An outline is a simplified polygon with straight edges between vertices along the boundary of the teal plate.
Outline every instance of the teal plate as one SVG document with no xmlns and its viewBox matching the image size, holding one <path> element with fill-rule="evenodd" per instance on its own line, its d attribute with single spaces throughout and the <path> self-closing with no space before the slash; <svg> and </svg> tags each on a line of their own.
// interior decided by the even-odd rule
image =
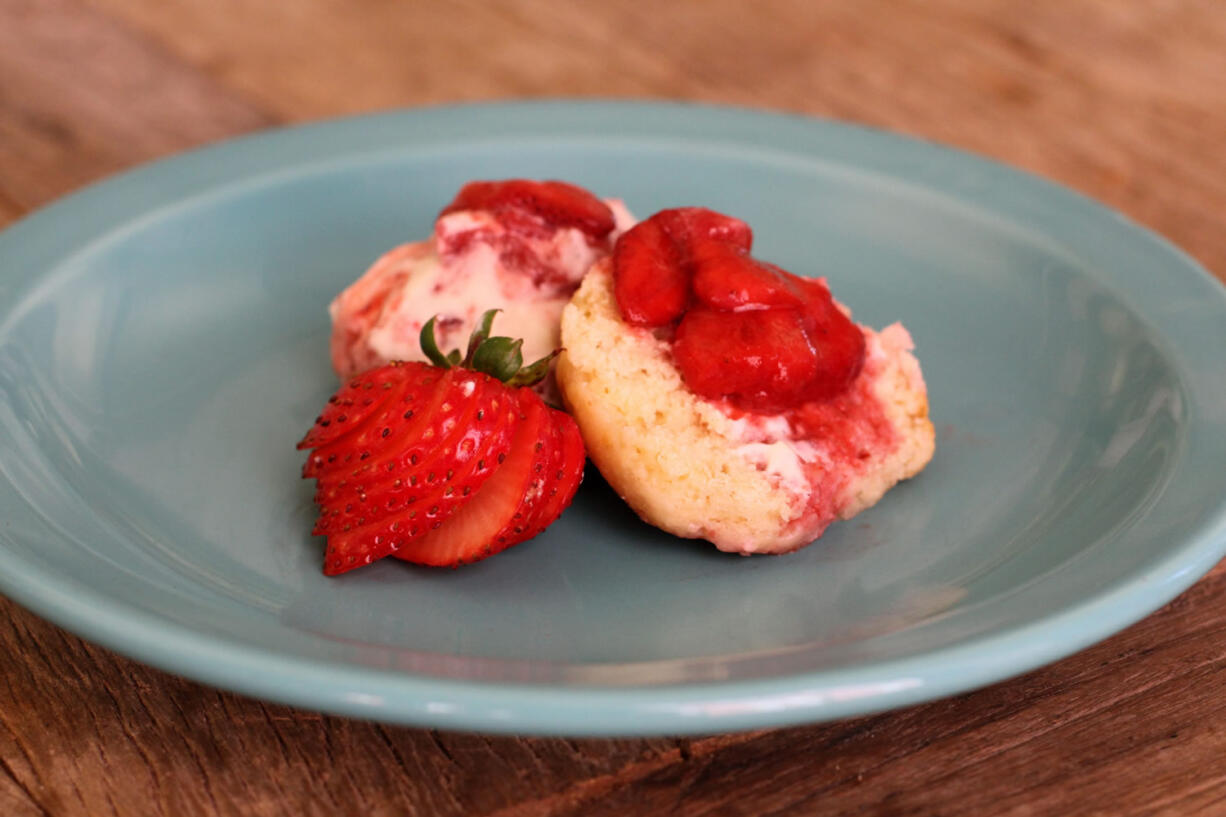
<svg viewBox="0 0 1226 817">
<path fill-rule="evenodd" d="M 138 660 L 219 687 L 333 713 L 443 728 L 572 735 L 709 733 L 845 717 L 949 695 L 1018 674 L 1101 640 L 1173 598 L 1226 553 L 1226 292 L 1199 267 L 1162 240 L 1072 192 L 973 156 L 867 129 L 787 115 L 673 104 L 553 101 L 417 110 L 274 131 L 200 150 L 111 179 L 30 216 L 0 237 L 0 591 L 51 621 Z M 510 176 L 565 178 L 626 201 L 640 215 L 671 205 L 704 204 L 752 222 L 760 255 L 801 273 L 828 275 L 837 294 L 873 326 L 902 319 L 914 334 L 928 382 L 939 447 L 930 468 L 857 519 L 834 526 L 818 544 L 786 557 L 739 558 L 644 526 L 592 472 L 571 510 L 541 537 L 463 571 L 433 571 L 387 561 L 332 580 L 320 575 L 321 542 L 309 536 L 313 508 L 294 445 L 336 383 L 327 361 L 327 301 L 387 247 L 428 235 L 434 213 L 466 179 Z"/>
</svg>

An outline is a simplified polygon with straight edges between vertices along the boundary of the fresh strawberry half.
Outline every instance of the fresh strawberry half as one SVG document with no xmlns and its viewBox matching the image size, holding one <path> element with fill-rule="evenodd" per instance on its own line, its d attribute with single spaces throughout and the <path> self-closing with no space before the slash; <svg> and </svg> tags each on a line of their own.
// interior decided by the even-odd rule
<svg viewBox="0 0 1226 817">
<path fill-rule="evenodd" d="M 519 341 L 489 335 L 496 309 L 485 313 L 462 356 L 458 349 L 444 356 L 437 348 L 432 320 L 422 330 L 422 348 L 433 363 L 392 363 L 352 379 L 333 397 L 298 447 L 313 448 L 303 475 L 317 479 L 315 501 L 321 509 L 313 532 L 328 537 L 323 572 L 333 576 L 391 555 L 421 564 L 454 566 L 483 558 L 539 533 L 560 514 L 572 498 L 582 476 L 585 454 L 573 420 L 567 414 L 546 407 L 529 387 L 544 376 L 553 355 L 524 367 Z M 498 521 L 497 526 L 479 524 L 486 519 Z"/>
<path fill-rule="evenodd" d="M 707 398 L 727 400 L 742 408 L 757 411 L 781 411 L 812 401 L 828 400 L 846 390 L 862 370 L 865 353 L 864 333 L 837 307 L 823 282 L 801 278 L 751 256 L 752 232 L 744 222 L 700 207 L 661 211 L 620 236 L 613 254 L 614 295 L 624 319 L 630 324 L 655 328 L 675 325 L 672 351 L 683 380 L 694 393 Z"/>
<path fill-rule="evenodd" d="M 440 217 L 461 210 L 482 210 L 497 213 L 507 211 L 527 212 L 554 226 L 577 228 L 594 241 L 607 236 L 616 227 L 613 213 L 607 205 L 588 191 L 575 185 L 559 181 L 537 181 L 522 179 L 511 179 L 498 181 L 474 181 L 463 186 L 453 201 L 440 212 Z"/>
<path fill-rule="evenodd" d="M 325 435 L 316 432 L 326 420 L 324 414 L 300 444 L 299 448 L 315 448 L 303 468 L 303 477 L 313 478 L 354 466 L 369 458 L 374 446 L 382 446 L 384 429 L 402 430 L 407 427 L 415 409 L 433 393 L 441 373 L 431 367 L 397 364 L 376 369 L 359 376 L 364 383 L 377 382 L 377 391 L 383 391 L 383 399 L 357 416 L 342 422 L 338 417 L 332 424 L 332 429 L 341 429 L 341 434 Z"/>
<path fill-rule="evenodd" d="M 521 392 L 518 423 L 509 451 L 494 475 L 463 509 L 426 536 L 395 553 L 398 558 L 421 564 L 436 566 L 454 566 L 483 559 L 527 538 L 536 532 L 530 523 L 544 492 L 545 467 L 557 445 L 556 427 L 548 409 L 534 392 Z"/>
<path fill-rule="evenodd" d="M 370 371 L 353 378 L 328 399 L 327 403 L 301 444 L 299 448 L 312 448 L 324 445 L 346 434 L 355 427 L 359 427 L 373 414 L 381 409 L 390 396 L 391 390 L 402 385 L 403 373 L 387 367 Z"/>
<path fill-rule="evenodd" d="M 488 476 L 497 457 L 507 450 L 516 414 L 500 383 L 487 375 L 457 368 L 444 372 L 435 389 L 436 400 L 413 416 L 424 421 L 406 423 L 407 432 L 388 435 L 387 454 L 373 454 L 354 466 L 318 477 L 315 501 L 329 512 L 320 516 L 314 533 L 340 536 L 363 535 L 370 525 L 382 526 L 393 539 L 397 530 L 388 529 L 407 509 L 410 526 L 440 522 Z M 455 399 L 456 394 L 468 396 L 464 401 Z M 346 525 L 352 530 L 342 535 Z"/>
<path fill-rule="evenodd" d="M 572 502 L 583 475 L 586 458 L 586 450 L 576 421 L 569 414 L 551 409 L 559 436 L 558 446 L 559 454 L 547 467 L 545 475 L 544 494 L 538 516 L 535 521 L 540 532 L 554 522 Z"/>
</svg>

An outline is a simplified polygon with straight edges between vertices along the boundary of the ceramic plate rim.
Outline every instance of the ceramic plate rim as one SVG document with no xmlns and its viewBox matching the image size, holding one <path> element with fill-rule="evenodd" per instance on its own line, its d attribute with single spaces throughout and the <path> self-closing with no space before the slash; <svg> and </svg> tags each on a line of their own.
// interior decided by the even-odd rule
<svg viewBox="0 0 1226 817">
<path fill-rule="evenodd" d="M 701 734 L 808 722 L 864 714 L 954 694 L 1023 673 L 1081 649 L 1141 619 L 1186 589 L 1226 555 L 1226 497 L 1220 497 L 1196 532 L 1149 569 L 1079 603 L 1020 625 L 912 657 L 749 680 L 627 687 L 456 680 L 269 653 L 247 644 L 176 624 L 71 580 L 8 551 L 6 531 L 0 526 L 0 550 L 7 558 L 0 579 L 0 591 L 26 608 L 84 638 L 164 670 L 241 693 L 338 714 L 423 726 L 524 734 L 591 735 Z M 256 133 L 158 161 L 94 184 L 21 219 L 0 234 L 0 254 L 44 251 L 45 230 L 66 218 L 89 215 L 76 226 L 103 242 L 119 227 L 195 198 L 244 184 L 225 177 L 215 188 L 192 189 L 203 165 L 229 162 L 230 173 L 265 166 L 250 182 L 314 167 L 333 150 L 336 159 L 377 151 L 353 146 L 354 137 L 419 123 L 444 129 L 456 118 L 563 119 L 582 135 L 581 114 L 650 115 L 679 123 L 712 118 L 730 126 L 729 144 L 761 149 L 761 130 L 771 126 L 814 136 L 855 135 L 904 154 L 918 152 L 955 165 L 968 163 L 1027 194 L 1058 203 L 1090 219 L 1114 218 L 1188 284 L 1201 287 L 1226 312 L 1226 292 L 1205 269 L 1168 242 L 1076 192 L 972 154 L 875 129 L 780 112 L 687 103 L 599 100 L 549 100 L 437 106 L 326 121 Z M 290 150 L 279 170 L 267 166 L 269 151 L 288 142 L 325 157 L 303 162 Z M 35 273 L 26 280 L 0 275 L 0 301 L 19 294 L 24 284 L 47 284 Z M 150 185 L 161 186 L 161 200 L 130 199 Z M 93 204 L 111 199 L 134 206 L 111 208 L 101 216 Z M 926 184 L 923 169 L 899 176 L 904 183 Z M 0 316 L 1 334 L 16 313 Z"/>
</svg>

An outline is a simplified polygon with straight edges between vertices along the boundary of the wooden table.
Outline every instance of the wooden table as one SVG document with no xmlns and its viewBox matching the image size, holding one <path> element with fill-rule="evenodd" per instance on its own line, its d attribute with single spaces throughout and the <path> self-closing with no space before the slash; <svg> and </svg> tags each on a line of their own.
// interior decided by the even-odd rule
<svg viewBox="0 0 1226 817">
<path fill-rule="evenodd" d="M 102 175 L 242 131 L 341 114 L 445 101 L 557 95 L 684 98 L 780 108 L 872 124 L 978 151 L 1076 187 L 1170 237 L 1220 276 L 1226 274 L 1226 11 L 1219 0 L 925 2 L 631 2 L 405 3 L 333 0 L 251 3 L 241 0 L 0 0 L 0 225 Z M 238 697 L 162 674 L 85 643 L 2 600 L 0 611 L 0 815 L 416 814 L 517 815 L 731 814 L 1060 815 L 1226 814 L 1226 566 L 1221 565 L 1182 597 L 1131 629 L 1068 660 L 982 691 L 878 716 L 827 725 L 701 739 L 603 740 L 514 739 L 398 728 L 329 717 Z"/>
</svg>

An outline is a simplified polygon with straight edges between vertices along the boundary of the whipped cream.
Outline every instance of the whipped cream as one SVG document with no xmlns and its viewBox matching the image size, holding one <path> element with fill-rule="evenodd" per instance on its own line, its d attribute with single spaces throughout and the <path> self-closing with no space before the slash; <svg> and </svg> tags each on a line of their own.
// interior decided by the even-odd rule
<svg viewBox="0 0 1226 817">
<path fill-rule="evenodd" d="M 803 439 L 798 439 L 786 416 L 780 415 L 749 414 L 730 420 L 729 426 L 730 436 L 739 443 L 734 449 L 736 453 L 772 478 L 780 487 L 797 497 L 807 496 L 810 486 L 803 464 L 814 460 L 816 453 L 812 444 Z"/>
</svg>

